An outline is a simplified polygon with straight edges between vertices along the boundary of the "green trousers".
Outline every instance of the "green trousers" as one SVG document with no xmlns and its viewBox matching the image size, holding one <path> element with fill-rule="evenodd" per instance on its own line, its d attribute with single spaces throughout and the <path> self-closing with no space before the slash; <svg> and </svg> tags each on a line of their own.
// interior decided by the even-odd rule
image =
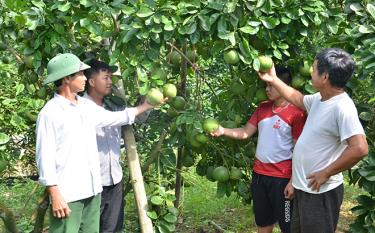
<svg viewBox="0 0 375 233">
<path fill-rule="evenodd" d="M 70 217 L 61 219 L 53 217 L 52 208 L 50 208 L 50 221 L 49 232 L 52 233 L 98 233 L 99 231 L 100 208 L 101 200 L 101 196 L 99 193 L 98 195 L 77 201 L 71 202 L 67 204 L 71 210 Z"/>
</svg>

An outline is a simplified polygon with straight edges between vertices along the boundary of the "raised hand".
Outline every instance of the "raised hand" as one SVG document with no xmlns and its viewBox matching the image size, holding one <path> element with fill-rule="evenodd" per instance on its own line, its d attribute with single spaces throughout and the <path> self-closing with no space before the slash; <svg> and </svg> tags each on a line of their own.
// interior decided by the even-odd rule
<svg viewBox="0 0 375 233">
<path fill-rule="evenodd" d="M 260 78 L 261 79 L 266 82 L 271 82 L 277 77 L 274 65 L 274 63 L 271 68 L 268 72 L 258 72 L 258 74 Z"/>
</svg>

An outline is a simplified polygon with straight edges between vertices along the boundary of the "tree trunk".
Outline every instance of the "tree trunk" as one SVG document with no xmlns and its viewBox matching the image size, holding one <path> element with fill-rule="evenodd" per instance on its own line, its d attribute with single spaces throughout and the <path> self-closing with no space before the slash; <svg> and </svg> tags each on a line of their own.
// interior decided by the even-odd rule
<svg viewBox="0 0 375 233">
<path fill-rule="evenodd" d="M 42 196 L 39 200 L 38 203 L 37 208 L 32 217 L 32 219 L 34 222 L 34 226 L 33 233 L 39 233 L 43 232 L 43 227 L 45 216 L 49 206 L 49 194 L 47 190 L 46 188 Z"/>
<path fill-rule="evenodd" d="M 122 131 L 125 144 L 126 151 L 126 155 L 128 163 L 130 177 L 134 192 L 137 209 L 142 233 L 150 233 L 154 232 L 153 227 L 151 220 L 147 215 L 148 205 L 147 200 L 140 163 L 139 158 L 137 152 L 135 139 L 133 131 L 133 127 L 130 125 L 126 125 Z"/>
<path fill-rule="evenodd" d="M 176 172 L 175 194 L 176 199 L 173 205 L 177 208 L 179 208 L 179 205 L 181 193 L 181 188 L 183 177 L 181 176 L 182 164 L 182 148 L 181 145 L 178 149 L 177 157 Z M 186 91 L 187 71 L 187 61 L 185 56 L 182 56 L 181 69 L 181 76 L 182 80 L 181 81 L 180 88 L 181 92 L 185 94 L 185 99 L 186 97 Z M 186 54 L 186 41 L 184 41 L 182 50 L 183 54 Z"/>
<path fill-rule="evenodd" d="M 16 220 L 14 215 L 12 211 L 4 206 L 4 205 L 0 203 L 0 218 L 3 220 L 5 227 L 6 232 L 15 233 L 19 233 L 19 232 L 16 225 Z"/>
</svg>

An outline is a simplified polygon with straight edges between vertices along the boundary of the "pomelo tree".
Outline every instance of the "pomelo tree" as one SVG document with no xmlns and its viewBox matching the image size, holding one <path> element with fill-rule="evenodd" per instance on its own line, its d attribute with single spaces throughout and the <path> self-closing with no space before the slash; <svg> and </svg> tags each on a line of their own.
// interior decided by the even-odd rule
<svg viewBox="0 0 375 233">
<path fill-rule="evenodd" d="M 150 190 L 150 210 L 148 214 L 158 232 L 173 232 L 175 227 L 181 182 L 181 170 L 194 164 L 198 174 L 213 180 L 213 171 L 219 167 L 226 168 L 230 178 L 233 169 L 233 179 L 218 183 L 218 197 L 237 192 L 247 203 L 252 199 L 247 190 L 256 140 L 236 141 L 223 138 L 212 138 L 205 134 L 203 120 L 214 117 L 220 124 L 230 127 L 239 127 L 244 124 L 259 102 L 264 100 L 264 83 L 257 78 L 255 69 L 259 69 L 259 55 L 270 56 L 275 64 L 291 67 L 293 75 L 302 77 L 312 62 L 316 52 L 325 47 L 342 47 L 354 55 L 358 65 L 356 75 L 348 86 L 348 91 L 355 100 L 368 137 L 371 153 L 352 173 L 352 182 L 360 185 L 369 194 L 359 198 L 359 205 L 354 209 L 359 216 L 351 228 L 356 232 L 372 229 L 373 210 L 367 207 L 374 202 L 374 118 L 374 75 L 375 65 L 374 45 L 375 37 L 373 24 L 375 19 L 374 5 L 365 1 L 331 1 L 309 0 L 299 1 L 277 0 L 200 0 L 180 1 L 124 0 L 104 1 L 85 0 L 63 1 L 41 1 L 2 0 L 0 23 L 1 76 L 0 143 L 0 159 L 6 163 L 3 176 L 11 173 L 20 161 L 29 168 L 30 174 L 34 172 L 35 140 L 34 134 L 36 114 L 53 93 L 53 88 L 41 86 L 48 60 L 58 53 L 71 52 L 85 60 L 95 57 L 120 67 L 121 75 L 114 94 L 129 105 L 135 104 L 139 96 L 146 95 L 151 88 L 161 89 L 165 83 L 176 84 L 177 96 L 158 111 L 152 111 L 146 122 L 136 125 L 134 131 L 138 152 L 144 159 L 143 173 Z M 296 85 L 305 93 L 314 93 L 308 76 Z M 304 67 L 304 72 L 300 75 L 300 67 Z M 170 183 L 176 184 L 171 189 Z"/>
</svg>

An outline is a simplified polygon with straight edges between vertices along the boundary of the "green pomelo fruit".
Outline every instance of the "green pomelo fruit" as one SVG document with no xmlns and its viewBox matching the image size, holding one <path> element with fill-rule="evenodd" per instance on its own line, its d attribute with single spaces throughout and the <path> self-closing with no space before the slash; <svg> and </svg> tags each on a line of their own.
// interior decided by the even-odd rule
<svg viewBox="0 0 375 233">
<path fill-rule="evenodd" d="M 309 64 L 307 61 L 304 61 L 303 66 L 300 66 L 299 68 L 299 72 L 302 76 L 309 77 L 311 76 L 312 70 L 312 66 L 310 65 Z"/>
<path fill-rule="evenodd" d="M 176 51 L 172 51 L 168 56 L 168 58 L 171 64 L 172 63 L 174 65 L 180 65 L 181 61 L 181 55 Z"/>
<path fill-rule="evenodd" d="M 292 78 L 291 85 L 292 87 L 298 89 L 304 86 L 305 82 L 305 78 L 304 80 L 303 78 L 299 76 L 296 76 Z"/>
<path fill-rule="evenodd" d="M 151 88 L 148 92 L 146 98 L 149 104 L 150 104 L 154 106 L 158 105 L 163 101 L 164 97 L 162 92 L 156 88 Z"/>
<path fill-rule="evenodd" d="M 186 52 L 186 56 L 191 62 L 195 62 L 197 57 L 197 54 L 195 50 L 189 50 Z"/>
<path fill-rule="evenodd" d="M 177 126 L 176 122 L 172 122 L 170 126 L 170 133 L 173 133 L 177 131 Z"/>
<path fill-rule="evenodd" d="M 192 135 L 190 138 L 189 143 L 190 141 L 190 145 L 196 148 L 198 148 L 202 146 L 202 142 L 201 144 L 200 142 L 196 140 L 195 135 Z"/>
<path fill-rule="evenodd" d="M 204 163 L 203 159 L 201 159 L 198 163 L 196 167 L 196 173 L 200 176 L 205 176 L 206 174 L 206 169 L 207 169 L 205 164 Z"/>
<path fill-rule="evenodd" d="M 209 166 L 208 168 L 207 166 L 206 173 L 206 178 L 211 181 L 215 181 L 213 177 L 214 166 L 213 168 L 213 166 Z"/>
<path fill-rule="evenodd" d="M 238 180 L 241 179 L 242 175 L 242 173 L 240 169 L 236 167 L 232 167 L 230 171 L 230 179 L 234 180 Z"/>
<path fill-rule="evenodd" d="M 171 106 L 173 106 L 176 110 L 180 111 L 183 110 L 186 104 L 186 103 L 185 99 L 181 96 L 177 96 L 174 98 L 173 99 L 171 103 L 170 102 Z"/>
<path fill-rule="evenodd" d="M 10 58 L 8 57 L 4 57 L 3 56 L 2 61 L 4 64 L 9 64 L 10 62 Z"/>
<path fill-rule="evenodd" d="M 229 64 L 233 65 L 238 63 L 239 62 L 239 58 L 238 54 L 236 50 L 230 50 L 230 51 L 225 53 L 224 55 L 224 59 L 227 64 Z"/>
<path fill-rule="evenodd" d="M 200 143 L 204 144 L 208 141 L 208 137 L 203 133 L 200 133 L 195 135 L 195 140 L 199 142 Z"/>
<path fill-rule="evenodd" d="M 224 182 L 229 180 L 230 176 L 230 174 L 227 168 L 223 166 L 218 166 L 220 167 L 216 167 L 213 171 L 212 175 L 213 179 L 220 182 Z"/>
<path fill-rule="evenodd" d="M 259 56 L 258 59 L 260 63 L 259 71 L 262 72 L 268 72 L 271 68 L 273 64 L 273 62 L 271 58 L 267 56 Z"/>
<path fill-rule="evenodd" d="M 233 94 L 238 95 L 243 95 L 245 93 L 246 89 L 244 85 L 239 82 L 235 82 L 231 85 L 230 89 Z"/>
<path fill-rule="evenodd" d="M 179 115 L 178 111 L 172 107 L 168 108 L 167 112 L 166 112 L 168 116 L 173 117 L 175 117 Z"/>
<path fill-rule="evenodd" d="M 217 120 L 213 118 L 207 118 L 209 119 L 204 120 L 203 124 L 203 128 L 206 133 L 211 133 L 215 131 L 219 128 L 219 124 Z"/>
<path fill-rule="evenodd" d="M 194 158 L 191 156 L 187 154 L 185 154 L 182 159 L 182 165 L 186 167 L 190 167 L 194 165 Z"/>
<path fill-rule="evenodd" d="M 176 97 L 177 93 L 177 89 L 175 85 L 170 83 L 168 83 L 163 86 L 163 93 L 164 97 L 167 97 L 172 98 Z"/>
<path fill-rule="evenodd" d="M 266 94 L 266 91 L 263 89 L 258 89 L 256 92 L 256 98 L 258 102 L 261 102 L 267 100 L 268 98 Z"/>
</svg>

